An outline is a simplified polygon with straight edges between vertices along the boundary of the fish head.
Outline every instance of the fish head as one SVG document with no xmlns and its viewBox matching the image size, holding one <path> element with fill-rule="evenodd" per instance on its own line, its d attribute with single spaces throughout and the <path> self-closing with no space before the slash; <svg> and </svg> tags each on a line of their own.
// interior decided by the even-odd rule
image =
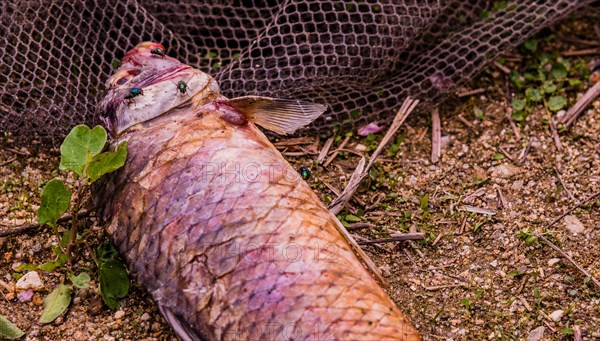
<svg viewBox="0 0 600 341">
<path fill-rule="evenodd" d="M 166 55 L 161 55 L 152 52 L 159 48 L 164 52 L 164 48 L 161 44 L 150 42 L 142 42 L 126 53 L 119 68 L 106 82 L 107 91 L 99 106 L 98 117 L 114 138 L 131 127 L 169 113 L 175 109 L 187 106 L 198 106 L 221 96 L 217 82 L 207 74 Z"/>
</svg>

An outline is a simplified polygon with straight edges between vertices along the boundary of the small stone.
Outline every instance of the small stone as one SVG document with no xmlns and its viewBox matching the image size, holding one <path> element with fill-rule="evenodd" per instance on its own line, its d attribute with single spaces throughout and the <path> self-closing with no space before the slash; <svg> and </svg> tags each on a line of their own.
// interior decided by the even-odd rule
<svg viewBox="0 0 600 341">
<path fill-rule="evenodd" d="M 144 313 L 143 315 L 142 313 L 141 319 L 142 321 L 146 321 L 150 320 L 150 315 L 148 313 Z"/>
<path fill-rule="evenodd" d="M 544 325 L 534 329 L 529 333 L 527 337 L 527 341 L 541 341 L 544 335 L 545 329 Z"/>
<path fill-rule="evenodd" d="M 28 290 L 19 292 L 17 295 L 17 297 L 20 302 L 26 302 L 31 300 L 34 294 L 34 291 L 30 289 Z"/>
<path fill-rule="evenodd" d="M 497 267 L 498 263 L 497 260 L 495 260 L 491 262 L 490 265 L 494 267 Z"/>
<path fill-rule="evenodd" d="M 489 171 L 491 172 L 491 176 L 494 178 L 509 178 L 521 172 L 520 168 L 517 167 L 509 164 L 503 164 L 491 168 Z"/>
<path fill-rule="evenodd" d="M 575 216 L 571 215 L 568 215 L 564 217 L 565 226 L 567 230 L 571 233 L 575 235 L 575 234 L 582 233 L 584 230 L 584 226 L 579 219 Z"/>
<path fill-rule="evenodd" d="M 88 305 L 88 312 L 92 315 L 97 315 L 101 313 L 104 307 L 104 304 L 102 300 L 99 296 L 98 296 L 91 300 L 89 307 Z"/>
<path fill-rule="evenodd" d="M 82 331 L 76 331 L 73 335 L 74 340 L 79 341 L 81 341 L 86 340 L 86 339 Z"/>
<path fill-rule="evenodd" d="M 40 291 L 45 290 L 45 287 L 39 276 L 39 274 L 35 271 L 30 271 L 18 280 L 16 284 L 16 292 L 31 290 L 36 291 Z"/>
<path fill-rule="evenodd" d="M 354 148 L 357 152 L 363 152 L 367 151 L 367 147 L 365 145 L 361 144 L 357 144 Z"/>
<path fill-rule="evenodd" d="M 549 315 L 549 317 L 550 319 L 555 322 L 559 322 L 562 318 L 564 314 L 565 313 L 561 310 L 557 310 L 553 312 Z"/>
<path fill-rule="evenodd" d="M 115 319 L 121 319 L 125 316 L 125 312 L 122 310 L 118 310 L 115 314 L 115 316 L 114 314 Z"/>
<path fill-rule="evenodd" d="M 560 261 L 560 259 L 558 258 L 553 258 L 549 260 L 548 261 L 548 265 L 551 266 L 552 266 Z"/>
</svg>

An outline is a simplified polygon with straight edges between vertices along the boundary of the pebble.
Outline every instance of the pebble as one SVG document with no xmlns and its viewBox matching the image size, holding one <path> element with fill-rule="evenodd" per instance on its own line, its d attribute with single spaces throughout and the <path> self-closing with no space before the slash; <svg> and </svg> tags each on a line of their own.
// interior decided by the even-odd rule
<svg viewBox="0 0 600 341">
<path fill-rule="evenodd" d="M 509 178 L 521 172 L 520 168 L 517 167 L 509 164 L 503 164 L 491 168 L 490 170 L 492 178 Z"/>
<path fill-rule="evenodd" d="M 548 265 L 551 266 L 552 266 L 560 261 L 560 259 L 558 258 L 553 258 L 549 260 L 548 261 Z"/>
<path fill-rule="evenodd" d="M 36 271 L 30 271 L 18 280 L 16 284 L 16 290 L 17 292 L 21 291 L 25 291 L 30 289 L 34 291 L 41 291 L 46 289 L 39 275 Z"/>
<path fill-rule="evenodd" d="M 555 322 L 559 322 L 562 318 L 564 314 L 565 313 L 561 310 L 557 310 L 549 314 L 549 318 L 553 321 Z"/>
<path fill-rule="evenodd" d="M 567 230 L 571 233 L 575 235 L 584 231 L 584 226 L 581 222 L 576 216 L 572 215 L 568 215 L 564 217 L 565 226 Z"/>
<path fill-rule="evenodd" d="M 30 289 L 28 290 L 19 292 L 17 295 L 17 297 L 20 302 L 26 302 L 31 300 L 34 294 L 34 291 Z"/>
<path fill-rule="evenodd" d="M 115 314 L 115 316 L 114 314 L 115 319 L 121 319 L 125 316 L 125 312 L 122 310 L 118 310 Z"/>
<path fill-rule="evenodd" d="M 148 321 L 150 319 L 150 315 L 148 313 L 144 313 L 143 315 L 142 313 L 141 320 L 144 321 Z"/>
<path fill-rule="evenodd" d="M 541 341 L 544 335 L 545 330 L 545 326 L 541 326 L 534 329 L 529 333 L 527 337 L 527 341 Z"/>
</svg>

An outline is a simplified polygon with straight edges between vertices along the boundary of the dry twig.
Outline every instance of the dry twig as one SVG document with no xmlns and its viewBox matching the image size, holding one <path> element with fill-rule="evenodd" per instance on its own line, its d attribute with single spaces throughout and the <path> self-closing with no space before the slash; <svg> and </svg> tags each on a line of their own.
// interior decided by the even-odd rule
<svg viewBox="0 0 600 341">
<path fill-rule="evenodd" d="M 368 245 L 373 244 L 385 243 L 401 241 L 414 240 L 420 240 L 424 238 L 425 234 L 426 233 L 408 233 L 404 234 L 400 234 L 392 237 L 386 238 L 377 239 L 373 240 L 369 240 L 359 241 L 358 244 Z"/>
<path fill-rule="evenodd" d="M 340 151 L 340 150 L 344 148 L 349 141 L 350 140 L 350 136 L 346 136 L 340 145 L 339 148 L 333 151 L 332 154 L 323 165 L 325 167 L 326 167 L 336 158 Z"/>
<path fill-rule="evenodd" d="M 358 187 L 359 183 L 367 176 L 369 170 L 376 160 L 379 155 L 403 122 L 414 109 L 419 102 L 418 100 L 414 100 L 411 98 L 407 98 L 400 109 L 393 122 L 375 151 L 373 152 L 367 165 L 365 166 L 366 158 L 361 158 L 349 182 L 343 192 L 329 207 L 330 211 L 334 214 L 337 214 L 353 195 Z"/>
<path fill-rule="evenodd" d="M 479 88 L 477 89 L 465 91 L 459 92 L 458 91 L 457 96 L 460 98 L 475 95 L 480 94 L 486 92 L 486 89 L 484 88 Z"/>
<path fill-rule="evenodd" d="M 600 95 L 600 80 L 595 85 L 586 92 L 565 114 L 565 115 L 560 118 L 559 122 L 565 124 L 568 128 L 574 123 L 577 118 L 583 111 L 594 99 Z"/>
<path fill-rule="evenodd" d="M 589 197 L 583 201 L 580 202 L 567 211 L 562 214 L 558 217 L 553 220 L 546 228 L 547 229 L 548 229 L 554 225 L 563 218 L 567 215 L 574 211 L 576 209 L 582 206 L 588 202 L 599 196 L 600 196 L 600 191 L 593 194 Z"/>
<path fill-rule="evenodd" d="M 555 167 L 553 167 L 554 170 L 561 185 L 567 194 L 572 200 L 576 202 L 578 201 L 573 195 L 568 188 L 562 179 L 561 175 L 557 168 Z"/>
<path fill-rule="evenodd" d="M 334 141 L 335 137 L 330 137 L 325 143 L 319 154 L 318 159 L 317 157 L 317 161 L 320 165 L 324 161 Z"/>
<path fill-rule="evenodd" d="M 594 284 L 595 283 L 600 289 L 600 282 L 595 278 L 586 270 L 577 263 L 569 256 L 558 247 L 546 238 L 538 233 L 534 231 L 534 235 L 553 249 L 566 259 L 573 265 L 581 272 L 586 276 L 590 278 Z"/>
<path fill-rule="evenodd" d="M 436 163 L 439 161 L 441 153 L 441 126 L 439 112 L 437 107 L 432 110 L 432 144 L 431 159 L 432 163 Z"/>
<path fill-rule="evenodd" d="M 0 237 L 4 237 L 24 233 L 36 229 L 43 226 L 37 223 L 28 224 L 22 225 L 12 228 L 5 230 L 0 230 Z M 92 211 L 87 209 L 79 211 L 77 215 L 77 219 L 90 215 Z M 56 221 L 59 223 L 65 222 L 70 220 L 74 217 L 70 214 L 65 214 Z"/>
</svg>

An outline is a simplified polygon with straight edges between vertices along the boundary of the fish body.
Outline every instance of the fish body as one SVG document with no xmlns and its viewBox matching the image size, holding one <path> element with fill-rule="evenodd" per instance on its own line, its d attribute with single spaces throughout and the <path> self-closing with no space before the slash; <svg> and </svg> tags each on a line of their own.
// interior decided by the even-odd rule
<svg viewBox="0 0 600 341">
<path fill-rule="evenodd" d="M 109 81 L 111 88 L 101 106 L 103 119 L 113 133 L 113 144 L 128 141 L 128 158 L 124 167 L 106 178 L 95 190 L 95 200 L 100 216 L 105 220 L 114 243 L 140 281 L 149 291 L 167 320 L 183 340 L 420 340 L 418 333 L 365 268 L 340 230 L 337 218 L 329 212 L 296 170 L 289 165 L 253 122 L 261 122 L 283 131 L 302 123 L 275 122 L 255 110 L 273 112 L 279 109 L 298 114 L 298 105 L 311 115 L 317 107 L 291 101 L 276 102 L 255 97 L 229 100 L 220 95 L 216 82 L 207 75 L 171 59 L 150 53 L 158 44 L 142 43 L 129 53 L 120 69 Z M 130 103 L 122 99 L 133 86 L 145 92 Z M 187 82 L 189 96 L 182 96 L 174 85 L 180 80 Z M 273 114 L 278 119 L 290 118 L 289 113 Z"/>
</svg>

